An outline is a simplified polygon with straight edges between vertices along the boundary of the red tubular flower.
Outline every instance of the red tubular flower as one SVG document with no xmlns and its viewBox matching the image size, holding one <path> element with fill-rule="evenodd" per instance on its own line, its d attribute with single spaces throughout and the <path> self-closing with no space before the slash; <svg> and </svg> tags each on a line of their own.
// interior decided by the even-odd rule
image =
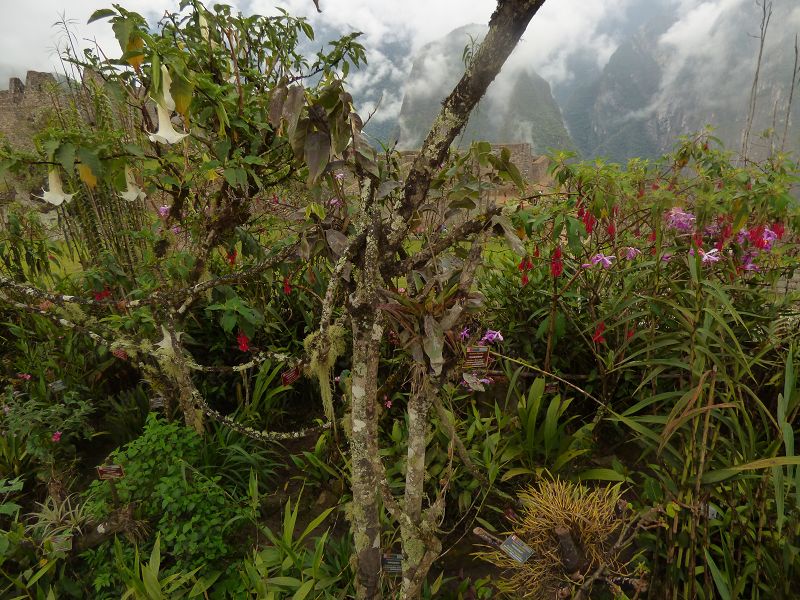
<svg viewBox="0 0 800 600">
<path fill-rule="evenodd" d="M 626 331 L 626 339 L 629 340 L 634 336 L 636 331 L 635 327 L 633 328 L 631 328 Z"/>
<path fill-rule="evenodd" d="M 245 352 L 249 351 L 250 347 L 249 343 L 250 341 L 248 337 L 244 332 L 240 330 L 237 336 L 238 347 L 240 351 Z"/>
<path fill-rule="evenodd" d="M 594 228 L 596 221 L 595 217 L 587 210 L 583 216 L 583 221 L 587 234 L 591 234 Z"/>
<path fill-rule="evenodd" d="M 102 291 L 98 292 L 94 292 L 94 297 L 96 301 L 101 301 L 111 296 L 111 291 L 106 286 Z"/>
<path fill-rule="evenodd" d="M 594 334 L 592 338 L 593 342 L 598 343 L 605 343 L 606 339 L 604 338 L 603 334 L 606 328 L 605 322 L 601 321 L 597 326 L 595 330 Z"/>
<path fill-rule="evenodd" d="M 525 286 L 529 283 L 529 279 L 527 273 L 524 273 L 524 271 L 521 278 L 521 282 L 523 286 Z"/>
<path fill-rule="evenodd" d="M 696 231 L 693 236 L 693 243 L 696 248 L 701 248 L 703 245 L 703 236 L 701 232 L 700 231 Z"/>
<path fill-rule="evenodd" d="M 772 231 L 776 234 L 778 240 L 782 239 L 785 233 L 785 226 L 780 222 L 776 222 L 771 226 Z"/>
<path fill-rule="evenodd" d="M 648 241 L 655 242 L 657 238 L 657 234 L 656 231 L 652 231 L 648 236 Z"/>
<path fill-rule="evenodd" d="M 616 233 L 616 228 L 613 222 L 609 222 L 606 228 L 607 233 L 612 237 L 615 237 Z"/>
<path fill-rule="evenodd" d="M 283 290 L 286 295 L 290 295 L 292 291 L 292 289 L 289 278 L 288 276 L 284 278 L 283 286 Z"/>
<path fill-rule="evenodd" d="M 562 251 L 559 245 L 553 252 L 550 263 L 550 271 L 552 276 L 556 278 L 561 276 L 563 272 L 563 268 Z"/>
<path fill-rule="evenodd" d="M 227 257 L 228 261 L 231 266 L 235 265 L 237 258 L 237 250 L 235 249 L 228 253 Z"/>
<path fill-rule="evenodd" d="M 752 228 L 748 231 L 748 237 L 751 244 L 756 247 L 761 249 L 765 248 L 767 243 L 764 237 L 765 225 L 759 225 Z"/>
</svg>

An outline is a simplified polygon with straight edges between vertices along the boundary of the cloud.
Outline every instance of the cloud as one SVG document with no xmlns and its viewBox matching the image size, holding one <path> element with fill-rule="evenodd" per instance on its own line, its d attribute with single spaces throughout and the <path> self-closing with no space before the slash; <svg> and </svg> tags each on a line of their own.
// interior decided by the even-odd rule
<svg viewBox="0 0 800 600">
<path fill-rule="evenodd" d="M 97 43 L 109 56 L 118 56 L 120 51 L 112 30 L 107 21 L 99 21 L 87 26 L 86 21 L 95 10 L 109 7 L 109 0 L 71 0 L 67 2 L 56 0 L 14 2 L 13 10 L 7 6 L 0 30 L 0 56 L 5 57 L 4 63 L 0 64 L 0 89 L 7 88 L 8 76 L 16 76 L 24 79 L 27 70 L 62 72 L 63 68 L 59 59 L 60 52 L 71 43 L 81 52 L 83 48 L 92 47 Z M 121 4 L 130 10 L 138 12 L 153 22 L 167 9 L 176 10 L 180 0 L 134 0 L 128 3 L 123 0 Z M 71 37 L 67 35 L 60 22 L 62 18 L 68 24 Z"/>
</svg>

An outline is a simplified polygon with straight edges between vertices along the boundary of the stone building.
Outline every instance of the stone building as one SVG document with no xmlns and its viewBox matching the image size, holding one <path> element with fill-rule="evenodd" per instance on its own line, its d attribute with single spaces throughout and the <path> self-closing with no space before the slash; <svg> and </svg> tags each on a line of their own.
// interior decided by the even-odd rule
<svg viewBox="0 0 800 600">
<path fill-rule="evenodd" d="M 9 89 L 0 91 L 0 138 L 5 138 L 13 147 L 26 150 L 33 150 L 33 135 L 41 130 L 49 113 L 56 109 L 63 100 L 65 94 L 53 74 L 33 71 L 27 71 L 24 84 L 19 78 L 14 77 L 9 80 Z"/>
</svg>

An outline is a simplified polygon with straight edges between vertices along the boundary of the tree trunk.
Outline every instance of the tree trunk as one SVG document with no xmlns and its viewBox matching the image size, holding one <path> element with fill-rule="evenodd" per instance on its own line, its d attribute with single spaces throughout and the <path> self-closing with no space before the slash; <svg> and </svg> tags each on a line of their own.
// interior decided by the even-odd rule
<svg viewBox="0 0 800 600">
<path fill-rule="evenodd" d="M 380 594 L 379 583 L 381 551 L 378 487 L 378 479 L 372 465 L 371 453 L 375 451 L 377 437 L 376 402 L 380 339 L 382 330 L 374 313 L 359 321 L 353 320 L 353 355 L 350 447 L 352 468 L 351 479 L 353 499 L 351 523 L 355 546 L 357 565 L 356 597 L 360 599 L 378 598 Z"/>
<path fill-rule="evenodd" d="M 373 207 L 375 186 L 371 184 L 363 190 L 363 228 L 367 232 L 365 250 L 356 288 L 349 305 L 353 336 L 353 357 L 352 361 L 350 441 L 352 501 L 351 528 L 354 538 L 356 566 L 356 599 L 367 600 L 380 597 L 381 540 L 379 482 L 373 461 L 378 452 L 378 427 L 376 407 L 378 387 L 378 370 L 380 359 L 380 348 L 383 332 L 378 306 L 377 291 L 380 285 L 378 235 L 379 215 Z"/>
<path fill-rule="evenodd" d="M 401 522 L 401 535 L 404 554 L 401 596 L 402 600 L 410 600 L 419 597 L 420 587 L 417 582 L 421 583 L 427 573 L 420 570 L 425 557 L 427 544 L 421 537 L 419 528 L 422 524 L 422 506 L 424 493 L 426 441 L 429 424 L 429 415 L 432 402 L 430 384 L 427 376 L 422 374 L 408 402 L 409 423 L 408 428 L 408 446 L 404 503 L 404 511 L 411 523 Z"/>
</svg>

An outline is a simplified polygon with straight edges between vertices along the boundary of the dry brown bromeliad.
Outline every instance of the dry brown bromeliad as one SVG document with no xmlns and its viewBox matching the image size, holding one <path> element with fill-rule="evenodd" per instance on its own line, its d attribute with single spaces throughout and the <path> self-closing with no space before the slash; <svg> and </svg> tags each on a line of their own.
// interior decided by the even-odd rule
<svg viewBox="0 0 800 600">
<path fill-rule="evenodd" d="M 499 586 L 502 591 L 524 598 L 555 598 L 565 590 L 573 590 L 600 567 L 604 566 L 602 579 L 613 586 L 615 581 L 641 581 L 634 577 L 629 551 L 617 543 L 628 520 L 620 486 L 589 487 L 574 483 L 555 480 L 542 482 L 526 488 L 518 494 L 521 505 L 520 513 L 512 517 L 513 533 L 533 550 L 532 556 L 522 564 L 497 548 L 476 555 L 494 564 L 503 570 L 504 576 Z"/>
</svg>

